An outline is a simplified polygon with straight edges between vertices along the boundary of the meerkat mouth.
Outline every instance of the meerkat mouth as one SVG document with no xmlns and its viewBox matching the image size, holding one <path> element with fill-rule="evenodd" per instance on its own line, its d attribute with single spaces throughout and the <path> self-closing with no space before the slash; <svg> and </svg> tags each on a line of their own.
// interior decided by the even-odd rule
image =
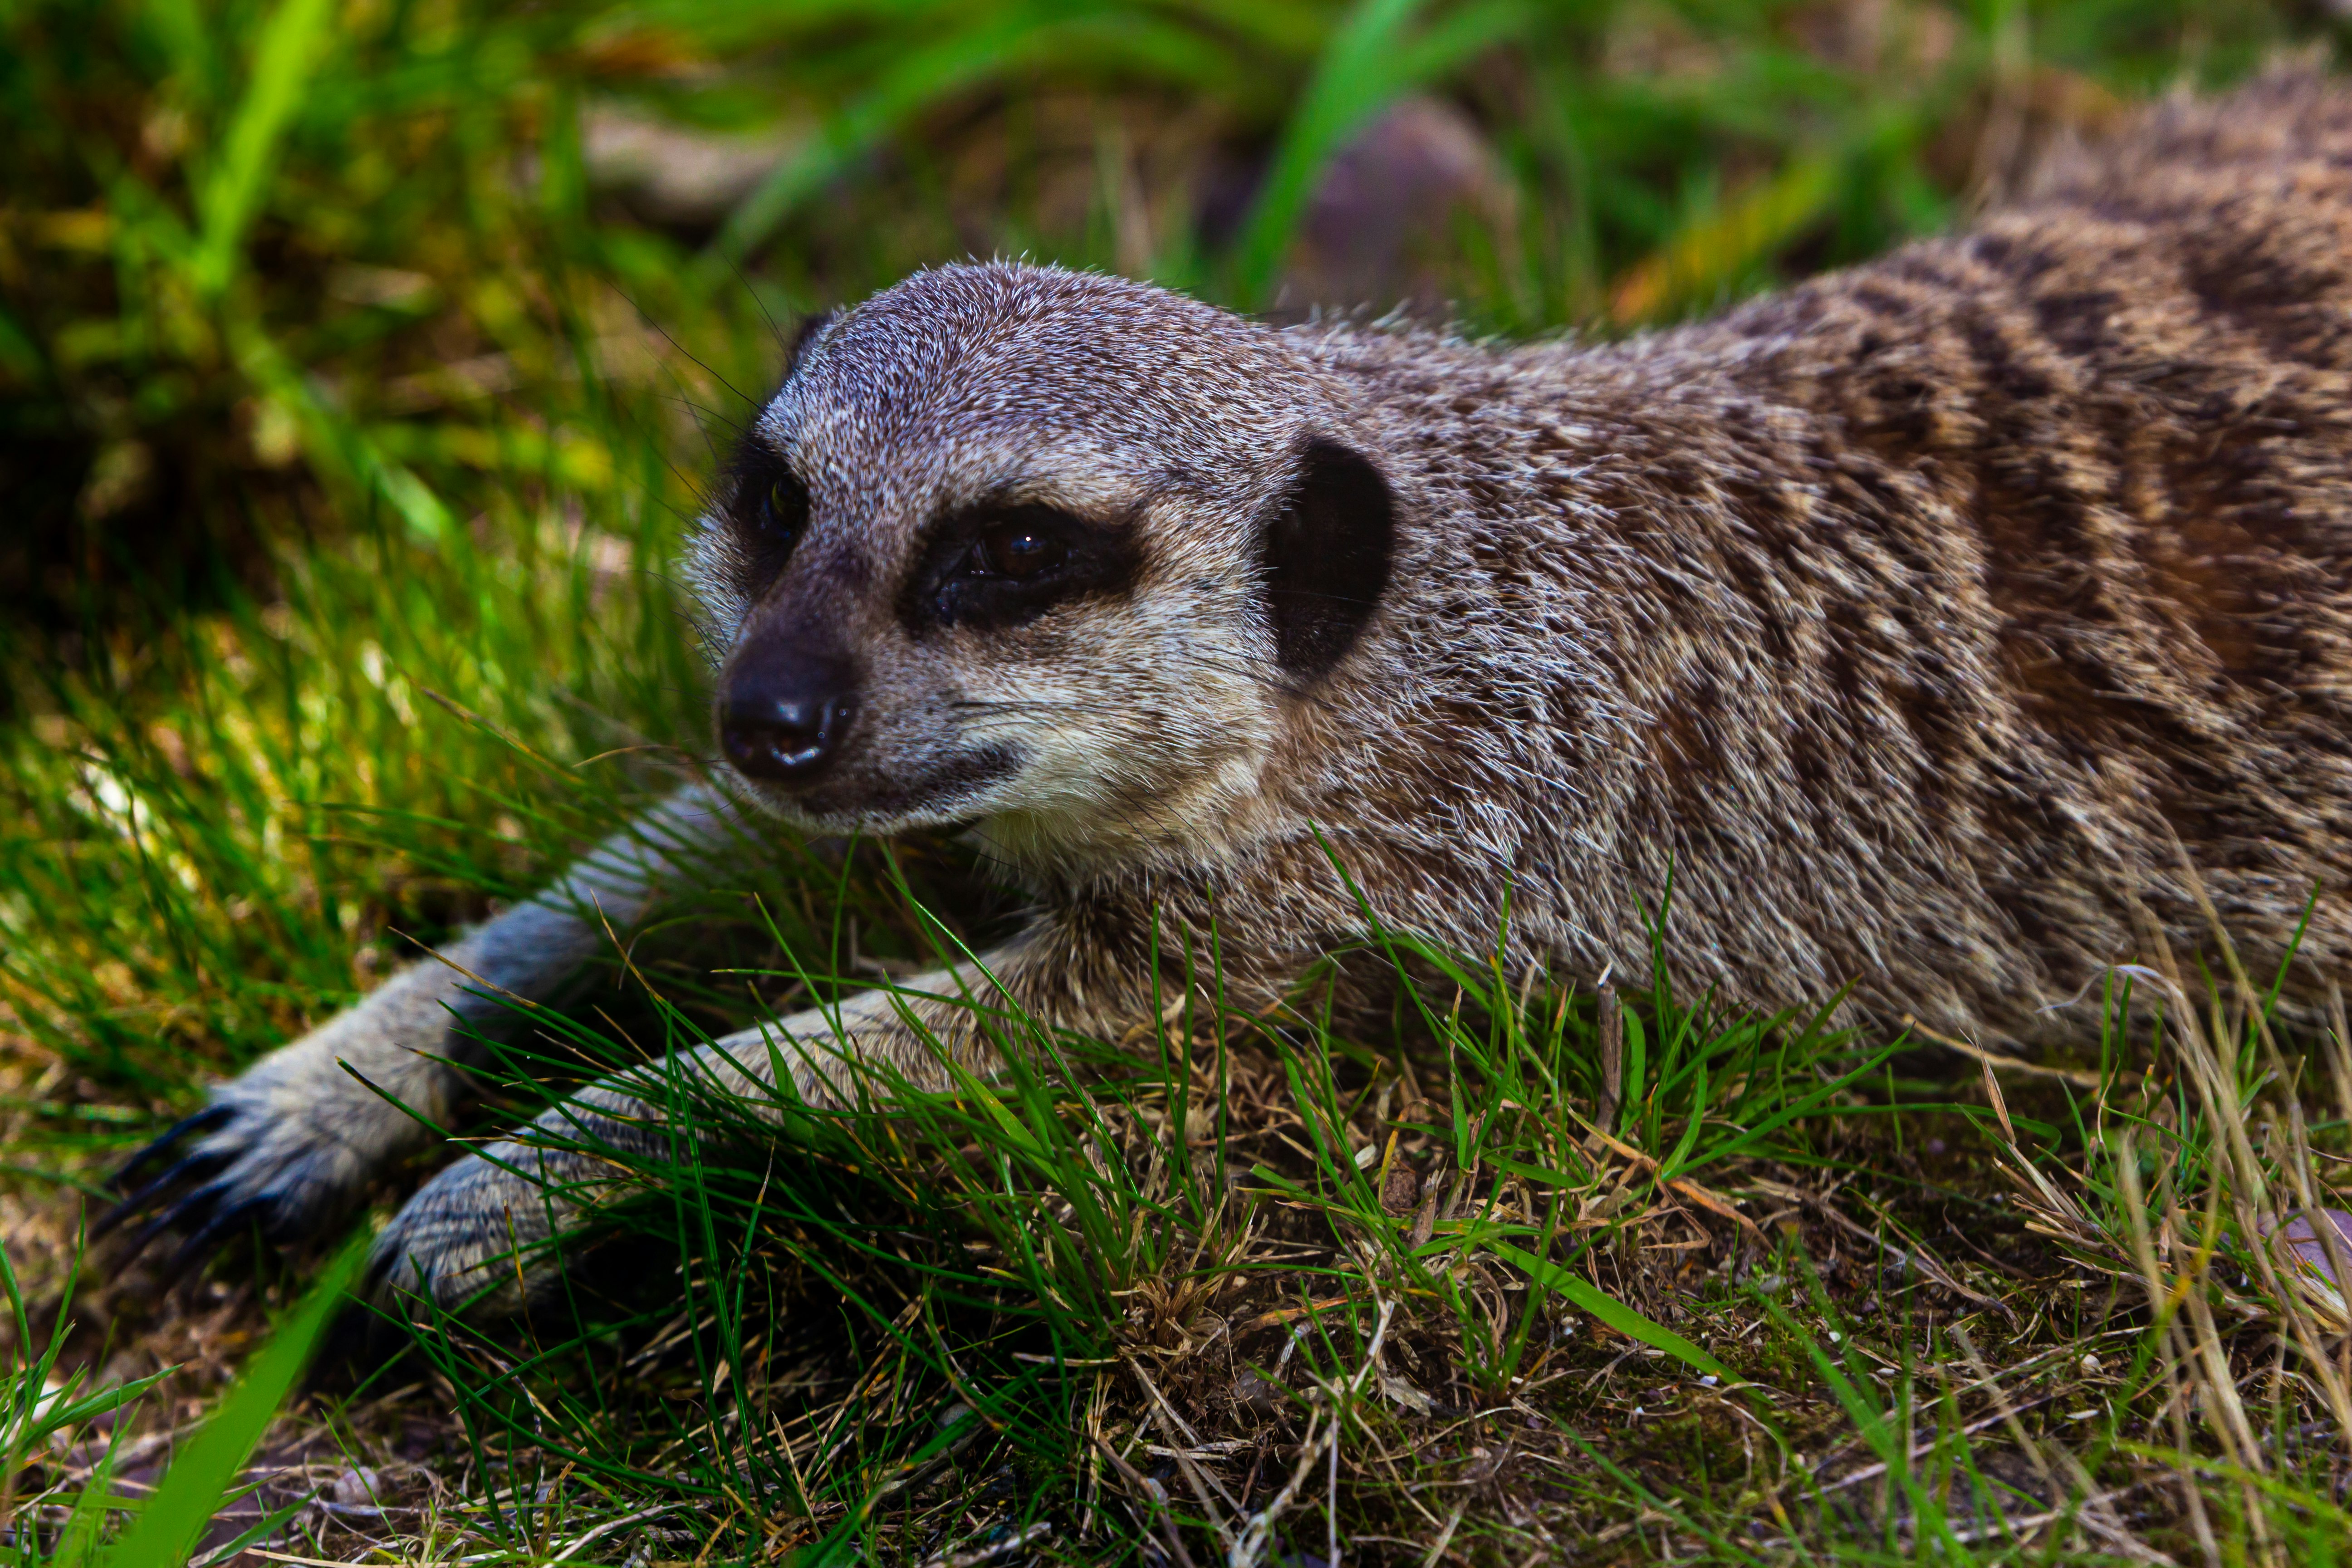
<svg viewBox="0 0 2352 1568">
<path fill-rule="evenodd" d="M 820 825 L 824 832 L 886 833 L 920 827 L 955 827 L 975 823 L 989 815 L 988 793 L 1018 774 L 1024 759 L 1018 749 L 1009 745 L 992 744 L 947 755 L 884 779 L 864 781 L 846 778 L 788 794 L 759 789 L 762 800 L 781 814 Z"/>
</svg>

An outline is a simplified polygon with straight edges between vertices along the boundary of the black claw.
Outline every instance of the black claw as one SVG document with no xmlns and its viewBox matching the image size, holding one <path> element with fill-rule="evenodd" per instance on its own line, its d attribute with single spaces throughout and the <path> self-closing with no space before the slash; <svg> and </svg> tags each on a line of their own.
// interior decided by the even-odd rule
<svg viewBox="0 0 2352 1568">
<path fill-rule="evenodd" d="M 177 1228 L 184 1222 L 203 1217 L 208 1207 L 218 1200 L 226 1190 L 225 1184 L 214 1183 L 201 1186 L 184 1195 L 144 1226 L 129 1242 L 113 1265 L 118 1272 L 128 1268 L 152 1243 L 167 1231 Z"/>
<path fill-rule="evenodd" d="M 94 1243 L 128 1219 L 139 1214 L 171 1189 L 190 1179 L 210 1174 L 229 1161 L 227 1153 L 198 1152 L 185 1156 L 153 1181 L 107 1211 L 92 1226 L 89 1237 Z"/>
<path fill-rule="evenodd" d="M 124 1187 L 136 1172 L 161 1158 L 164 1152 L 185 1136 L 215 1130 L 232 1116 L 234 1106 L 224 1101 L 214 1103 L 181 1120 L 134 1153 L 108 1181 L 117 1191 Z"/>
<path fill-rule="evenodd" d="M 88 1235 L 89 1241 L 94 1243 L 110 1233 L 138 1210 L 148 1194 L 146 1190 L 138 1194 L 117 1203 L 91 1222 Z"/>
<path fill-rule="evenodd" d="M 247 1198 L 219 1210 L 175 1250 L 157 1275 L 155 1289 L 159 1294 L 168 1294 L 186 1275 L 191 1268 L 210 1251 L 213 1243 L 226 1230 L 247 1220 L 270 1202 L 265 1195 Z"/>
</svg>

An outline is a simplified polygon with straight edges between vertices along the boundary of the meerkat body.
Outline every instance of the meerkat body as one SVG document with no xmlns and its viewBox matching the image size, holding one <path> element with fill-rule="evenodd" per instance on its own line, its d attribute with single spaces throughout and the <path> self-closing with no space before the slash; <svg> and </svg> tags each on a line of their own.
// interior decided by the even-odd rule
<svg viewBox="0 0 2352 1568">
<path fill-rule="evenodd" d="M 418 1011 L 480 982 L 531 994 L 582 946 L 581 897 L 634 913 L 747 803 L 813 832 L 970 825 L 1038 900 L 1028 928 L 978 963 L 909 984 L 915 1025 L 982 1070 L 993 1048 L 961 996 L 1009 999 L 1056 1026 L 1107 1033 L 1146 1016 L 1160 955 L 1217 944 L 1229 993 L 1266 999 L 1371 923 L 1577 979 L 1647 968 L 1648 913 L 1671 884 L 1676 981 L 1759 1008 L 1819 1001 L 1851 984 L 1857 1018 L 2027 1041 L 2085 1024 L 2060 1005 L 2106 966 L 2143 955 L 2147 917 L 2189 948 L 2206 940 L 2189 866 L 2260 973 L 2271 972 L 2317 893 L 2287 996 L 2310 1005 L 2352 942 L 2352 102 L 2315 76 L 2273 74 L 2224 104 L 2161 106 L 2106 153 L 2060 161 L 2035 194 L 1975 226 L 1678 330 L 1615 345 L 1496 348 L 1424 331 L 1319 325 L 1278 331 L 1139 283 L 1016 265 L 925 272 L 810 331 L 707 519 L 696 552 L 735 802 L 690 793 L 661 817 L 662 843 L 615 841 L 555 896 L 469 938 L 466 976 L 418 972 L 223 1090 L 187 1163 L 133 1199 L 208 1239 L 229 1219 L 313 1229 L 418 1130 L 334 1064 L 444 1109 L 458 1095 L 453 1034 Z M 650 1149 L 667 1133 L 626 1074 L 550 1111 L 541 1131 L 445 1170 L 401 1213 L 380 1245 L 391 1278 L 453 1302 L 486 1282 L 480 1265 L 598 1201 L 604 1165 L 547 1142 L 590 1137 Z M 935 1071 L 896 1000 L 871 994 L 696 1052 L 694 1069 L 740 1094 L 839 1095 L 844 1051 Z"/>
</svg>

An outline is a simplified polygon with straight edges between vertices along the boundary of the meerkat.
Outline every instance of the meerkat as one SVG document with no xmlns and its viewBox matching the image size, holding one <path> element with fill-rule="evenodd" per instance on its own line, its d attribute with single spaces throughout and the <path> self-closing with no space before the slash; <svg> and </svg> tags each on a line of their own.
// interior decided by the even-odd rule
<svg viewBox="0 0 2352 1568">
<path fill-rule="evenodd" d="M 2028 1044 L 2086 1025 L 2064 1002 L 2161 931 L 2191 950 L 2209 933 L 2190 869 L 2259 973 L 2272 972 L 2308 912 L 2287 1001 L 2314 1005 L 2352 937 L 2352 100 L 2314 71 L 2279 68 L 2222 102 L 2167 101 L 1969 227 L 1676 329 L 1613 342 L 1496 346 L 1428 330 L 1322 322 L 1281 331 L 1149 285 L 1042 266 L 969 263 L 924 271 L 807 331 L 701 521 L 692 559 L 715 667 L 719 774 L 590 856 L 571 877 L 252 1068 L 150 1152 L 185 1155 L 126 1205 L 202 1247 L 248 1224 L 286 1238 L 331 1224 L 383 1162 L 431 1142 L 466 1094 L 468 1033 L 506 994 L 538 997 L 751 816 L 806 835 L 967 826 L 1035 900 L 1024 929 L 972 963 L 719 1040 L 667 1067 L 755 1103 L 839 1100 L 859 1057 L 939 1083 L 946 1058 L 982 1074 L 995 1061 L 991 1007 L 1110 1037 L 1150 1013 L 1154 955 L 1217 942 L 1228 995 L 1254 1006 L 1375 925 L 1583 982 L 1647 965 L 1647 907 L 1673 882 L 1675 980 L 1762 1009 L 1850 993 L 1854 1018 Z M 623 1185 L 583 1141 L 651 1152 L 667 1145 L 656 1067 L 617 1074 L 430 1179 L 378 1238 L 380 1277 L 446 1304 L 529 1294 L 509 1253 L 585 1221 Z"/>
</svg>

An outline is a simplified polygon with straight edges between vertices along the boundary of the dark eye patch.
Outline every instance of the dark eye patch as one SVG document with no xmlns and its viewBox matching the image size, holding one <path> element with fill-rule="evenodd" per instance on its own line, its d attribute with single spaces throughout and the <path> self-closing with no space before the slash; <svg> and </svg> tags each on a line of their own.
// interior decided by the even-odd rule
<svg viewBox="0 0 2352 1568">
<path fill-rule="evenodd" d="M 752 430 L 745 430 L 719 478 L 717 510 L 737 539 L 748 592 L 757 592 L 779 575 L 811 521 L 811 498 L 806 485 L 771 444 Z M 800 371 L 809 350 L 835 318 L 835 311 L 826 309 L 804 319 L 788 346 L 782 382 L 789 384 Z"/>
<path fill-rule="evenodd" d="M 747 437 L 730 466 L 724 483 L 723 512 L 740 544 L 754 587 L 768 584 L 780 574 L 810 523 L 811 501 L 807 487 L 777 453 L 755 437 Z"/>
<path fill-rule="evenodd" d="M 936 522 L 900 600 L 901 618 L 911 633 L 956 626 L 992 629 L 1021 625 L 1077 597 L 1118 595 L 1131 589 L 1140 569 L 1140 553 L 1132 522 L 1096 522 L 1047 505 L 1020 503 L 982 507 L 946 516 Z"/>
</svg>

